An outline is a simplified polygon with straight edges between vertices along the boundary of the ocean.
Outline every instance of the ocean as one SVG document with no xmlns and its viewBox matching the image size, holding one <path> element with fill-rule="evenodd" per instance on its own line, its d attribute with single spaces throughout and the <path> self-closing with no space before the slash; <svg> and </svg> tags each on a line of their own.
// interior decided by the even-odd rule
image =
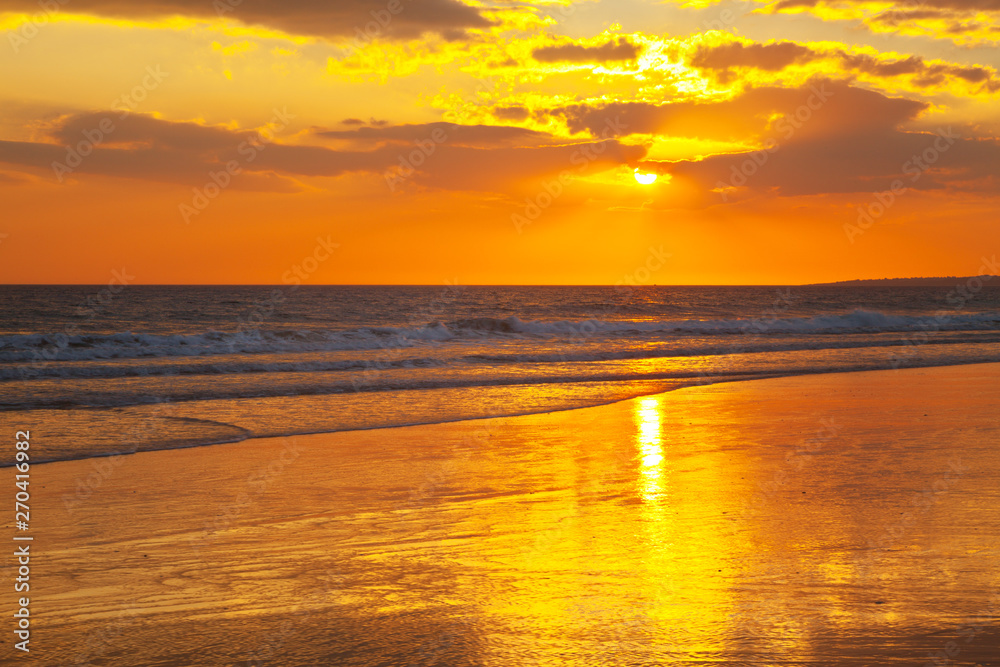
<svg viewBox="0 0 1000 667">
<path fill-rule="evenodd" d="M 0 293 L 0 416 L 9 428 L 32 427 L 36 462 L 240 441 L 246 438 L 374 428 L 543 412 L 597 405 L 685 386 L 765 377 L 1000 361 L 1000 290 L 986 282 L 958 280 L 953 288 L 826 286 L 788 287 L 504 287 L 482 286 L 5 286 Z M 2 465 L 12 464 L 12 454 L 0 457 Z"/>
</svg>

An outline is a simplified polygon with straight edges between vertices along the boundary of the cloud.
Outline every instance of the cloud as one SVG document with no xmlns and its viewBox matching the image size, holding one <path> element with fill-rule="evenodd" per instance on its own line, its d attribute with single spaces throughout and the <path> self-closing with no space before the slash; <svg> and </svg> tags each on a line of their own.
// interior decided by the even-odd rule
<svg viewBox="0 0 1000 667">
<path fill-rule="evenodd" d="M 950 40 L 960 44 L 997 42 L 1000 37 L 1000 0 L 921 0 L 894 6 L 875 0 L 782 0 L 768 6 L 765 11 L 775 13 L 783 12 L 787 13 L 808 12 L 827 20 L 853 20 L 861 23 L 874 32 L 929 36 L 934 38 Z M 756 0 L 769 4 L 772 0 Z"/>
<path fill-rule="evenodd" d="M 760 135 L 762 150 L 716 155 L 704 159 L 643 164 L 705 190 L 743 189 L 744 194 L 761 193 L 782 196 L 885 191 L 898 179 L 908 188 L 929 190 L 947 188 L 972 191 L 997 191 L 1000 177 L 1000 143 L 991 138 L 979 138 L 946 126 L 934 132 L 901 130 L 901 126 L 927 107 L 919 102 L 889 98 L 875 92 L 830 82 L 818 85 L 827 92 L 825 101 L 816 96 L 804 106 L 792 106 L 817 85 L 795 91 L 799 96 L 775 96 L 773 90 L 751 91 L 733 102 L 710 105 L 725 113 L 739 114 L 750 109 L 763 110 L 761 98 L 775 102 L 771 112 L 779 115 Z"/>
<path fill-rule="evenodd" d="M 509 193 L 536 189 L 547 179 L 552 179 L 565 172 L 578 175 L 592 174 L 622 165 L 634 164 L 645 156 L 646 150 L 640 146 L 627 146 L 616 140 L 604 140 L 576 144 L 538 147 L 506 147 L 491 149 L 442 146 L 440 153 L 428 158 L 425 169 L 414 177 L 417 183 L 445 189 L 502 192 Z"/>
<path fill-rule="evenodd" d="M 855 131 L 873 132 L 891 128 L 914 118 L 927 107 L 926 103 L 902 98 L 889 98 L 875 92 L 854 88 L 843 82 L 819 80 L 798 88 L 763 87 L 750 89 L 732 99 L 716 102 L 683 101 L 657 105 L 643 102 L 617 103 L 599 106 L 584 104 L 570 105 L 552 110 L 549 115 L 563 119 L 572 133 L 587 131 L 597 137 L 608 127 L 621 128 L 614 136 L 643 135 L 662 135 L 728 141 L 753 141 L 764 137 L 781 117 L 793 116 L 803 108 L 808 111 L 820 101 L 829 112 L 822 115 L 812 114 L 811 122 L 801 128 L 800 133 L 810 135 Z"/>
<path fill-rule="evenodd" d="M 494 109 L 492 113 L 497 119 L 509 121 L 523 121 L 528 119 L 531 115 L 530 111 L 527 107 L 518 105 L 511 105 L 513 106 L 499 107 Z"/>
<path fill-rule="evenodd" d="M 1000 11 L 1000 0 L 921 0 L 913 3 L 916 7 L 915 11 L 927 11 L 931 9 L 974 10 L 982 11 L 987 10 Z M 777 10 L 806 7 L 817 7 L 826 4 L 853 5 L 861 5 L 870 4 L 869 0 L 839 0 L 833 3 L 823 0 L 780 0 L 774 5 Z"/>
<path fill-rule="evenodd" d="M 66 11 L 113 18 L 138 19 L 154 19 L 179 15 L 207 19 L 230 18 L 249 25 L 259 25 L 293 34 L 323 37 L 353 36 L 358 31 L 369 36 L 413 37 L 425 32 L 434 32 L 454 38 L 462 34 L 465 29 L 486 28 L 493 24 L 478 9 L 454 0 L 292 0 L 285 2 L 274 2 L 270 0 L 159 0 L 153 2 L 130 2 L 123 0 L 74 0 L 65 6 Z M 33 0 L 0 0 L 0 11 L 38 12 L 38 2 Z"/>
<path fill-rule="evenodd" d="M 944 127 L 937 133 L 889 131 L 878 135 L 855 134 L 825 137 L 809 142 L 792 137 L 772 153 L 765 150 L 753 152 L 713 156 L 699 161 L 686 161 L 658 165 L 662 170 L 676 178 L 694 181 L 704 190 L 724 191 L 732 187 L 751 193 L 790 196 L 841 193 L 870 193 L 888 191 L 896 181 L 908 188 L 927 190 L 950 188 L 960 190 L 999 191 L 997 179 L 1000 174 L 1000 144 L 959 137 L 953 128 Z"/>
<path fill-rule="evenodd" d="M 910 56 L 906 58 L 894 60 L 880 59 L 867 54 L 853 54 L 839 51 L 838 55 L 846 68 L 878 77 L 889 77 L 909 75 L 913 83 L 922 87 L 941 86 L 953 77 L 971 84 L 981 84 L 983 90 L 991 93 L 1000 90 L 1000 80 L 995 69 L 981 66 L 965 66 L 946 63 L 930 63 L 918 56 Z"/>
<path fill-rule="evenodd" d="M 634 60 L 640 53 L 640 47 L 619 36 L 618 39 L 601 44 L 592 46 L 576 44 L 566 44 L 554 46 L 539 47 L 532 51 L 532 55 L 538 62 L 605 62 Z"/>
<path fill-rule="evenodd" d="M 52 142 L 0 141 L 0 162 L 73 178 L 100 175 L 200 186 L 232 164 L 240 171 L 232 180 L 233 188 L 288 192 L 300 189 L 297 179 L 309 177 L 331 177 L 364 172 L 388 179 L 404 173 L 407 184 L 450 190 L 504 192 L 517 189 L 522 182 L 543 178 L 569 169 L 581 174 L 636 162 L 644 156 L 645 149 L 614 141 L 566 142 L 540 132 L 519 128 L 496 126 L 465 126 L 448 123 L 437 123 L 319 132 L 328 138 L 352 140 L 355 150 L 340 150 L 318 145 L 294 145 L 272 140 L 280 131 L 238 130 L 189 122 L 173 122 L 146 115 L 114 112 L 97 112 L 64 116 L 49 131 Z"/>
<path fill-rule="evenodd" d="M 485 147 L 511 145 L 535 145 L 553 142 L 553 137 L 546 133 L 519 127 L 482 125 L 465 125 L 443 122 L 410 124 L 382 127 L 361 127 L 353 130 L 319 131 L 315 134 L 320 137 L 368 143 L 399 142 L 407 143 L 433 141 L 443 137 L 438 143 L 446 142 L 450 145 Z"/>
<path fill-rule="evenodd" d="M 357 118 L 347 118 L 341 121 L 340 124 L 346 126 L 362 126 L 369 125 L 373 127 L 383 127 L 389 125 L 389 121 L 377 119 L 373 117 L 367 121 Z"/>
<path fill-rule="evenodd" d="M 22 185 L 31 181 L 22 174 L 9 174 L 0 172 L 0 186 L 17 185 Z"/>
<path fill-rule="evenodd" d="M 815 47 L 788 41 L 757 43 L 746 41 L 734 41 L 718 44 L 701 44 L 688 59 L 691 66 L 703 70 L 715 71 L 720 82 L 728 82 L 737 75 L 729 70 L 736 68 L 753 68 L 771 72 L 779 71 L 791 65 L 830 61 L 845 73 L 862 74 L 874 78 L 887 78 L 906 77 L 913 86 L 919 88 L 944 86 L 954 77 L 991 94 L 1000 90 L 1000 78 L 995 68 L 976 65 L 969 66 L 939 61 L 927 61 L 920 56 L 890 57 L 849 51 L 845 48 Z"/>
<path fill-rule="evenodd" d="M 754 144 L 761 150 L 718 154 L 703 158 L 674 161 L 645 160 L 639 166 L 671 176 L 676 184 L 704 193 L 736 189 L 742 196 L 759 195 L 780 196 L 885 191 L 898 178 L 911 188 L 993 192 L 1000 186 L 1000 143 L 992 137 L 977 137 L 968 129 L 940 128 L 941 134 L 903 129 L 919 120 L 930 105 L 916 100 L 890 97 L 874 91 L 857 88 L 843 81 L 817 80 L 797 88 L 762 87 L 750 89 L 729 100 L 708 102 L 622 103 L 597 106 L 571 105 L 550 111 L 551 116 L 564 119 L 571 131 L 598 135 L 612 118 L 622 140 L 632 135 L 698 138 Z M 921 174 L 915 181 L 911 180 L 914 172 Z"/>
<path fill-rule="evenodd" d="M 790 14 L 809 13 L 824 21 L 852 21 L 873 32 L 909 36 L 919 35 L 936 39 L 949 40 L 961 45 L 986 44 L 1000 42 L 1000 0 L 909 0 L 897 4 L 876 0 L 751 0 L 762 6 L 752 13 L 763 14 L 785 13 Z M 720 4 L 724 0 L 663 0 L 683 7 L 699 9 Z"/>
<path fill-rule="evenodd" d="M 689 61 L 692 66 L 702 69 L 727 69 L 733 67 L 752 67 L 768 71 L 778 71 L 796 62 L 807 59 L 815 53 L 806 46 L 786 41 L 767 44 L 734 42 L 713 46 L 702 45 L 696 50 Z"/>
<path fill-rule="evenodd" d="M 149 115 L 118 112 L 87 112 L 64 117 L 49 133 L 52 138 L 63 145 L 69 145 L 93 137 L 100 137 L 100 141 L 90 141 L 104 145 L 140 145 L 147 148 L 161 148 L 170 150 L 202 152 L 234 147 L 241 142 L 254 136 L 253 131 L 236 131 L 220 126 L 207 126 L 192 122 L 168 122 Z M 102 126 L 114 129 L 108 132 L 101 130 Z"/>
</svg>

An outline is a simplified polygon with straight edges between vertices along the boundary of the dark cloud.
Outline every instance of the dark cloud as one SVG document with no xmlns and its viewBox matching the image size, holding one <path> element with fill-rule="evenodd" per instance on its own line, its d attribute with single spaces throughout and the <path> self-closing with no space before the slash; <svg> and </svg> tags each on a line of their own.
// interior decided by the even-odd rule
<svg viewBox="0 0 1000 667">
<path fill-rule="evenodd" d="M 640 54 L 640 47 L 633 44 L 624 38 L 620 38 L 597 46 L 584 46 L 575 44 L 541 47 L 533 50 L 532 55 L 535 59 L 541 62 L 602 62 L 634 60 Z"/>
<path fill-rule="evenodd" d="M 260 162 L 255 163 L 246 162 L 246 156 L 252 154 L 259 158 L 262 153 L 247 139 L 234 135 L 226 145 L 203 150 L 169 148 L 155 136 L 146 138 L 138 145 L 116 144 L 110 140 L 94 143 L 82 138 L 67 145 L 31 142 L 0 141 L 0 162 L 23 167 L 37 169 L 53 178 L 74 178 L 82 174 L 120 177 L 197 186 L 204 185 L 212 172 L 224 172 L 227 160 L 239 159 L 243 173 L 231 183 L 234 188 L 265 191 L 293 191 L 298 189 L 293 180 L 259 169 Z M 271 150 L 277 146 L 265 145 L 266 150 Z"/>
<path fill-rule="evenodd" d="M 235 132 L 223 127 L 202 125 L 192 122 L 167 122 L 148 115 L 117 112 L 94 112 L 77 114 L 63 118 L 50 133 L 51 137 L 64 145 L 74 144 L 89 137 L 100 137 L 100 145 L 141 145 L 145 147 L 196 152 L 205 152 L 232 147 L 254 136 L 250 131 Z M 107 133 L 101 128 L 114 128 Z"/>
<path fill-rule="evenodd" d="M 921 103 L 896 99 L 841 84 L 827 84 L 828 100 L 804 113 L 802 107 L 775 107 L 782 118 L 758 136 L 767 150 L 717 155 L 702 159 L 647 165 L 682 180 L 694 182 L 703 191 L 734 186 L 753 192 L 787 196 L 832 193 L 876 192 L 888 190 L 897 179 L 909 188 L 930 190 L 945 188 L 996 191 L 1000 174 L 1000 143 L 993 139 L 969 136 L 966 131 L 943 127 L 934 132 L 904 131 L 900 126 L 926 107 Z M 712 106 L 724 107 L 728 113 L 739 114 L 745 108 L 759 107 L 759 101 L 736 99 L 732 104 L 720 103 Z M 787 105 L 798 101 L 793 97 L 779 100 Z"/>
<path fill-rule="evenodd" d="M 993 92 L 1000 90 L 1000 82 L 994 69 L 978 66 L 968 66 L 940 63 L 928 63 L 918 56 L 910 56 L 903 59 L 892 61 L 881 60 L 866 54 L 850 54 L 840 51 L 838 55 L 845 67 L 855 71 L 882 77 L 913 75 L 912 82 L 919 86 L 935 86 L 943 84 L 951 77 L 961 79 L 972 84 L 982 84 L 984 91 Z"/>
<path fill-rule="evenodd" d="M 952 136 L 956 132 L 941 127 L 941 134 L 891 131 L 876 135 L 864 134 L 819 138 L 809 141 L 793 137 L 772 152 L 764 151 L 713 156 L 699 161 L 685 161 L 659 165 L 659 169 L 681 179 L 694 181 L 704 190 L 732 186 L 745 187 L 751 192 L 788 196 L 837 193 L 882 192 L 890 189 L 897 180 L 906 188 L 928 190 L 945 188 L 990 190 L 996 192 L 1000 173 L 1000 144 Z"/>
<path fill-rule="evenodd" d="M 780 42 L 768 44 L 744 44 L 737 41 L 716 46 L 703 46 L 696 50 L 689 61 L 691 65 L 703 70 L 714 70 L 724 73 L 717 77 L 725 81 L 733 77 L 728 71 L 732 67 L 750 67 L 768 71 L 778 71 L 794 63 L 801 63 L 829 59 L 838 59 L 846 70 L 882 78 L 910 76 L 913 84 L 922 87 L 936 86 L 945 83 L 951 76 L 973 84 L 982 84 L 983 91 L 994 92 L 1000 89 L 1000 81 L 995 70 L 981 66 L 968 66 L 946 63 L 929 63 L 917 55 L 895 60 L 881 59 L 868 54 L 852 54 L 841 49 L 819 50 L 791 42 Z"/>
<path fill-rule="evenodd" d="M 944 27 L 943 34 L 939 33 L 935 35 L 959 40 L 964 37 L 978 39 L 982 33 L 1000 35 L 1000 27 L 992 13 L 1000 12 L 1000 0 L 921 0 L 911 3 L 909 7 L 896 7 L 864 16 L 862 10 L 870 6 L 869 0 L 840 0 L 834 3 L 823 0 L 782 0 L 767 8 L 771 11 L 780 12 L 786 10 L 794 11 L 815 10 L 820 7 L 834 5 L 841 8 L 857 7 L 858 17 L 871 28 L 889 29 L 913 26 L 924 26 L 924 32 L 933 35 L 942 23 Z M 983 15 L 987 16 L 986 23 L 981 20 Z"/>
<path fill-rule="evenodd" d="M 341 121 L 340 124 L 347 126 L 359 126 L 370 125 L 374 127 L 382 127 L 388 125 L 389 121 L 376 119 L 373 117 L 366 121 L 356 118 L 348 118 Z"/>
<path fill-rule="evenodd" d="M 518 61 L 512 57 L 508 56 L 508 57 L 501 61 L 492 61 L 488 63 L 488 66 L 493 69 L 507 68 L 511 67 L 515 67 L 519 65 Z"/>
<path fill-rule="evenodd" d="M 520 106 L 510 106 L 506 107 L 499 107 L 493 110 L 493 115 L 500 120 L 517 121 L 522 121 L 527 120 L 530 116 L 530 111 L 526 107 Z"/>
<path fill-rule="evenodd" d="M 915 5 L 921 9 L 914 10 L 927 12 L 931 9 L 949 9 L 982 11 L 987 10 L 1000 11 L 1000 0 L 919 0 Z M 781 0 L 775 5 L 776 9 L 790 9 L 806 7 L 812 8 L 829 3 L 824 0 Z M 870 0 L 840 0 L 839 4 L 845 5 L 858 4 L 869 4 Z"/>
<path fill-rule="evenodd" d="M 359 150 L 337 150 L 322 146 L 293 145 L 261 140 L 257 133 L 184 122 L 171 122 L 140 114 L 122 115 L 118 112 L 97 112 L 63 117 L 49 135 L 59 143 L 0 141 L 0 162 L 53 174 L 55 164 L 70 168 L 62 174 L 74 178 L 89 174 L 203 186 L 213 173 L 221 173 L 232 160 L 241 172 L 232 179 L 232 188 L 291 192 L 297 188 L 296 177 L 331 177 L 349 173 L 366 172 L 381 175 L 405 174 L 406 184 L 446 189 L 506 192 L 526 180 L 540 179 L 569 169 L 581 173 L 638 161 L 646 153 L 642 147 L 624 146 L 616 141 L 596 141 L 554 145 L 555 137 L 519 128 L 457 125 L 445 123 L 374 128 L 368 127 L 324 133 L 339 139 L 349 137 L 359 145 Z"/>
<path fill-rule="evenodd" d="M 374 36 L 410 37 L 431 30 L 452 39 L 458 38 L 466 28 L 486 28 L 492 23 L 476 9 L 456 0 L 244 0 L 160 0 L 131 2 L 127 0 L 72 0 L 72 4 L 66 6 L 68 11 L 117 18 L 150 19 L 177 15 L 215 19 L 221 16 L 252 24 L 274 28 L 293 34 L 329 37 L 356 35 L 358 30 L 367 40 Z M 0 11 L 38 12 L 38 3 L 34 0 L 0 0 Z"/>
<path fill-rule="evenodd" d="M 924 10 L 891 10 L 879 13 L 865 19 L 867 25 L 884 30 L 901 29 L 916 26 L 925 26 L 925 33 L 960 41 L 964 39 L 978 40 L 983 37 L 994 41 L 1000 38 L 1000 15 L 1000 9 L 995 6 L 985 6 L 978 10 L 970 9 L 955 9 L 947 8 Z M 942 26 L 944 31 L 935 34 Z"/>
<path fill-rule="evenodd" d="M 752 67 L 768 71 L 778 71 L 794 63 L 808 58 L 813 52 L 807 47 L 791 42 L 781 42 L 769 44 L 744 44 L 737 41 L 717 46 L 702 46 L 697 49 L 689 61 L 692 66 L 703 69 L 726 69 L 732 67 Z"/>
<path fill-rule="evenodd" d="M 915 118 L 927 105 L 922 102 L 900 98 L 889 98 L 875 92 L 854 88 L 843 82 L 818 80 L 800 88 L 765 87 L 749 89 L 737 97 L 719 102 L 684 101 L 658 105 L 650 103 L 618 103 L 596 107 L 589 105 L 571 105 L 553 110 L 549 114 L 563 119 L 572 132 L 586 131 L 595 136 L 604 136 L 607 131 L 616 130 L 612 136 L 625 136 L 635 134 L 655 134 L 729 141 L 743 141 L 762 137 L 772 130 L 773 119 L 776 114 L 790 117 L 810 115 L 810 123 L 803 123 L 798 133 L 806 135 L 824 135 L 842 132 L 878 132 Z M 822 115 L 812 109 L 821 103 Z"/>
</svg>

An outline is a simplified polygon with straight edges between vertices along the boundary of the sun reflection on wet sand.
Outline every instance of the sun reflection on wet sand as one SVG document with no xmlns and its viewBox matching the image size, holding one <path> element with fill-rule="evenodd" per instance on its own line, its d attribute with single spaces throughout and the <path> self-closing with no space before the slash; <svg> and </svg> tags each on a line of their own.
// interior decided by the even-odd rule
<svg viewBox="0 0 1000 667">
<path fill-rule="evenodd" d="M 185 626 L 173 625 L 180 602 L 195 600 L 227 646 L 260 646 L 305 599 L 308 613 L 297 616 L 295 640 L 282 640 L 283 664 L 443 664 L 460 666 L 708 664 L 922 664 L 966 618 L 989 609 L 989 595 L 998 590 L 997 531 L 996 375 L 970 368 L 887 374 L 824 376 L 693 388 L 592 409 L 498 420 L 300 438 L 301 453 L 267 492 L 245 505 L 232 505 L 254 475 L 283 451 L 280 439 L 132 456 L 128 475 L 111 476 L 96 499 L 60 525 L 54 521 L 36 543 L 48 556 L 37 592 L 55 627 L 50 647 L 71 657 L 90 609 L 115 607 L 103 597 L 126 586 L 145 606 L 127 641 L 142 651 Z M 65 516 L 58 502 L 89 463 L 54 464 L 47 473 L 51 504 L 39 506 L 47 517 Z M 988 632 L 963 649 L 962 659 L 986 661 L 998 633 Z M 101 498 L 130 497 L 134 520 L 116 522 Z M 218 512 L 237 506 L 229 522 L 206 533 L 205 512 Z M 65 594 L 81 562 L 89 564 L 88 589 Z M 317 573 L 334 572 L 337 586 L 318 597 Z M 839 425 L 835 439 L 815 435 L 828 417 Z M 859 401 L 880 407 L 878 421 L 858 409 Z M 188 469 L 183 492 L 170 471 Z M 949 381 L 904 383 L 925 374 Z M 248 660 L 235 652 L 225 664 Z"/>
<path fill-rule="evenodd" d="M 635 400 L 635 420 L 638 428 L 637 443 L 641 465 L 639 469 L 640 479 L 640 492 L 643 499 L 649 505 L 656 506 L 663 493 L 663 471 L 662 467 L 664 462 L 663 447 L 661 435 L 662 422 L 659 400 L 655 396 L 642 398 Z"/>
</svg>

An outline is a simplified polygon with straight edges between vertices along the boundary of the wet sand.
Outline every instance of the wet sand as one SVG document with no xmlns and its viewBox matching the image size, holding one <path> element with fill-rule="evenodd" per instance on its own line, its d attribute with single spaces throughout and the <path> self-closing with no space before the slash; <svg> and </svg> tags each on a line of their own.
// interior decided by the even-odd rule
<svg viewBox="0 0 1000 667">
<path fill-rule="evenodd" d="M 60 665 L 688 665 L 1000 665 L 1000 363 L 970 366 L 807 376 L 688 388 L 606 406 L 549 414 L 369 431 L 243 441 L 233 444 L 39 465 L 32 468 L 31 664 Z M 17 594 L 9 590 L 0 603 L 9 620 Z M 15 660 L 10 630 L 0 656 Z M 13 469 L 4 469 L 4 486 L 13 495 Z"/>
</svg>

